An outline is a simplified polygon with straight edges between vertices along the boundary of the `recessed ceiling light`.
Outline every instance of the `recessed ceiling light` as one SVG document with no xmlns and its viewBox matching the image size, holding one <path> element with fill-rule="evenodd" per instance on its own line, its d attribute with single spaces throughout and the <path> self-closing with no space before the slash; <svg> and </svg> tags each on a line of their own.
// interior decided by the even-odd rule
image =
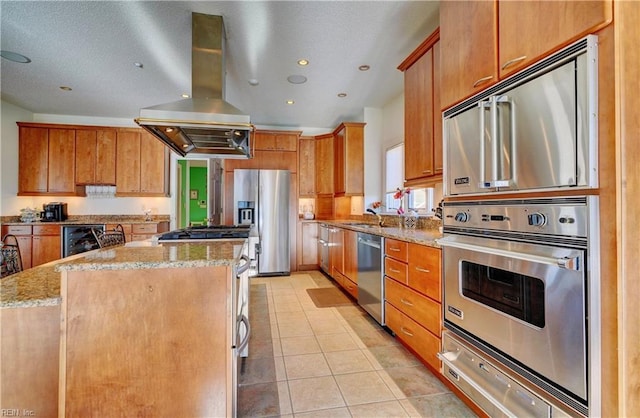
<svg viewBox="0 0 640 418">
<path fill-rule="evenodd" d="M 251 86 L 257 86 L 259 83 L 260 82 L 256 79 L 249 79 L 248 82 Z"/>
<path fill-rule="evenodd" d="M 1 50 L 0 53 L 1 57 L 14 62 L 19 63 L 30 63 L 31 59 L 21 54 L 10 51 L 5 50 Z"/>
<path fill-rule="evenodd" d="M 288 82 L 292 84 L 302 84 L 306 82 L 307 80 L 308 79 L 304 76 L 300 75 L 289 75 L 291 76 L 287 77 Z"/>
<path fill-rule="evenodd" d="M 294 100 L 288 100 L 285 102 L 289 105 L 293 105 L 295 103 Z"/>
<path fill-rule="evenodd" d="M 368 71 L 370 68 L 370 66 L 368 65 L 361 65 L 357 68 L 361 71 Z"/>
<path fill-rule="evenodd" d="M 134 62 L 134 66 L 140 69 L 143 69 L 143 63 L 139 62 Z"/>
<path fill-rule="evenodd" d="M 338 93 L 337 96 L 341 98 L 343 98 L 347 96 L 347 94 L 345 93 Z"/>
<path fill-rule="evenodd" d="M 60 86 L 59 88 L 64 91 L 72 91 L 72 88 L 67 86 Z"/>
<path fill-rule="evenodd" d="M 191 97 L 190 96 L 189 94 L 182 94 L 181 97 L 186 99 L 187 98 Z"/>
<path fill-rule="evenodd" d="M 298 65 L 303 66 L 307 66 L 309 63 L 310 62 L 306 59 L 301 59 L 297 61 Z"/>
</svg>

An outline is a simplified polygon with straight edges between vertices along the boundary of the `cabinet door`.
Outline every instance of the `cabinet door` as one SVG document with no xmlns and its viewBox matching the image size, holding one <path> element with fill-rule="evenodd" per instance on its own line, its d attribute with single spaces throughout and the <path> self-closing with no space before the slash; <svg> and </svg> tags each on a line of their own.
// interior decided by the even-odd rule
<svg viewBox="0 0 640 418">
<path fill-rule="evenodd" d="M 329 228 L 330 252 L 330 271 L 335 278 L 335 271 L 341 274 L 344 274 L 344 230 L 339 228 Z"/>
<path fill-rule="evenodd" d="M 344 230 L 344 275 L 351 281 L 357 284 L 358 262 L 357 248 L 358 244 L 357 237 L 357 232 L 349 230 Z"/>
<path fill-rule="evenodd" d="M 140 190 L 142 194 L 157 195 L 168 195 L 168 150 L 161 142 L 151 135 L 146 132 L 142 132 L 140 139 Z"/>
<path fill-rule="evenodd" d="M 117 131 L 117 137 L 116 160 L 116 185 L 117 193 L 127 194 L 140 193 L 140 155 L 141 151 L 140 144 L 140 133 L 132 131 Z"/>
<path fill-rule="evenodd" d="M 523 2 L 501 1 L 499 5 L 499 50 L 500 76 L 505 77 L 535 61 L 548 52 L 592 32 L 594 28 L 602 26 L 611 21 L 612 17 L 612 5 L 610 0 L 598 0 L 596 1 L 529 1 Z"/>
<path fill-rule="evenodd" d="M 435 175 L 442 174 L 443 172 L 443 128 L 441 106 L 441 90 L 440 53 L 440 40 L 432 46 L 433 56 L 433 71 L 432 75 L 433 97 L 433 102 L 431 111 L 433 112 L 433 171 Z"/>
<path fill-rule="evenodd" d="M 31 263 L 33 267 L 52 261 L 57 260 L 61 258 L 61 240 L 59 235 L 56 236 L 52 235 L 34 235 L 32 238 L 32 258 Z"/>
<path fill-rule="evenodd" d="M 333 146 L 333 150 L 334 156 L 333 160 L 334 166 L 334 185 L 333 190 L 335 194 L 344 194 L 346 190 L 345 183 L 345 129 L 343 128 L 334 135 Z"/>
<path fill-rule="evenodd" d="M 75 178 L 76 184 L 96 184 L 96 170 L 97 130 L 76 130 L 75 146 L 76 146 L 75 158 L 76 170 L 76 174 Z"/>
<path fill-rule="evenodd" d="M 316 139 L 316 194 L 333 194 L 334 187 L 333 176 L 334 159 L 333 144 L 333 136 L 326 136 Z"/>
<path fill-rule="evenodd" d="M 19 127 L 19 163 L 18 186 L 18 194 L 31 193 L 46 193 L 48 189 L 48 129 L 44 128 Z"/>
<path fill-rule="evenodd" d="M 430 49 L 410 67 L 404 72 L 405 82 L 405 180 L 413 180 L 434 175 L 433 160 L 433 101 L 432 96 L 433 72 L 432 68 L 433 62 L 433 50 Z"/>
<path fill-rule="evenodd" d="M 316 170 L 315 159 L 315 139 L 300 139 L 299 148 L 299 166 L 298 170 L 299 176 L 299 195 L 306 197 L 315 195 L 315 174 Z"/>
<path fill-rule="evenodd" d="M 49 153 L 48 176 L 48 191 L 51 193 L 67 193 L 75 194 L 75 129 L 49 129 Z"/>
<path fill-rule="evenodd" d="M 116 131 L 98 130 L 96 137 L 96 157 L 95 180 L 97 184 L 116 185 Z"/>
<path fill-rule="evenodd" d="M 303 222 L 301 225 L 302 232 L 301 233 L 301 265 L 318 265 L 318 224 L 314 222 Z"/>
<path fill-rule="evenodd" d="M 276 135 L 272 133 L 267 132 L 263 132 L 257 131 L 254 136 L 255 146 L 255 150 L 276 150 Z"/>
<path fill-rule="evenodd" d="M 275 137 L 275 144 L 277 150 L 286 151 L 293 151 L 293 152 L 297 151 L 298 140 L 299 136 L 298 134 L 277 134 Z"/>
<path fill-rule="evenodd" d="M 343 147 L 344 151 L 344 190 L 346 195 L 364 195 L 364 123 L 354 124 L 346 124 L 345 133 L 345 138 Z"/>
<path fill-rule="evenodd" d="M 441 58 L 441 105 L 444 109 L 485 88 L 497 80 L 497 1 L 444 1 L 440 3 L 440 39 L 442 51 Z M 513 2 L 514 6 L 521 5 L 526 2 Z"/>
</svg>

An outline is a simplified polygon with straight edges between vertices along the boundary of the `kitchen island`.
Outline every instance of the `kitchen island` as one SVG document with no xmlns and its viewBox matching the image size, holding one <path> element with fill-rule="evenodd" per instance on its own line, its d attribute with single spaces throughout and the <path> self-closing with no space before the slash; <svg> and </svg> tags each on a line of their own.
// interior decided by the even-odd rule
<svg viewBox="0 0 640 418">
<path fill-rule="evenodd" d="M 0 311 L 2 323 L 2 391 L 0 406 L 3 410 L 31 411 L 38 416 L 73 416 L 99 412 L 101 416 L 124 415 L 159 416 L 226 416 L 232 413 L 232 399 L 228 390 L 232 382 L 232 303 L 233 271 L 241 256 L 246 241 L 241 239 L 193 243 L 140 244 L 95 250 L 24 271 L 0 281 Z"/>
</svg>

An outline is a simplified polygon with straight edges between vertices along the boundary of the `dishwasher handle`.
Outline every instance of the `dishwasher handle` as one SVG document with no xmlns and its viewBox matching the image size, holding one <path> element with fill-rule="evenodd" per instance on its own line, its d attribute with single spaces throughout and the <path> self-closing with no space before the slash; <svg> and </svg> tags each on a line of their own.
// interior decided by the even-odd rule
<svg viewBox="0 0 640 418">
<path fill-rule="evenodd" d="M 360 237 L 358 237 L 358 243 L 368 246 L 378 249 L 381 249 L 381 245 L 379 242 L 372 240 L 365 239 Z"/>
</svg>

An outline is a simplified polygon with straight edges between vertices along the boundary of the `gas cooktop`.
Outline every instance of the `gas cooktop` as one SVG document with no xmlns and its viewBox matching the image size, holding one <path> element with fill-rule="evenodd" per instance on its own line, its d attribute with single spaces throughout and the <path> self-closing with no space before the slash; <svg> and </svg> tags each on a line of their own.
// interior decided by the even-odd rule
<svg viewBox="0 0 640 418">
<path fill-rule="evenodd" d="M 158 239 L 159 241 L 178 240 L 204 240 L 242 238 L 248 238 L 251 227 L 250 225 L 214 225 L 212 226 L 193 226 L 164 233 Z"/>
</svg>

